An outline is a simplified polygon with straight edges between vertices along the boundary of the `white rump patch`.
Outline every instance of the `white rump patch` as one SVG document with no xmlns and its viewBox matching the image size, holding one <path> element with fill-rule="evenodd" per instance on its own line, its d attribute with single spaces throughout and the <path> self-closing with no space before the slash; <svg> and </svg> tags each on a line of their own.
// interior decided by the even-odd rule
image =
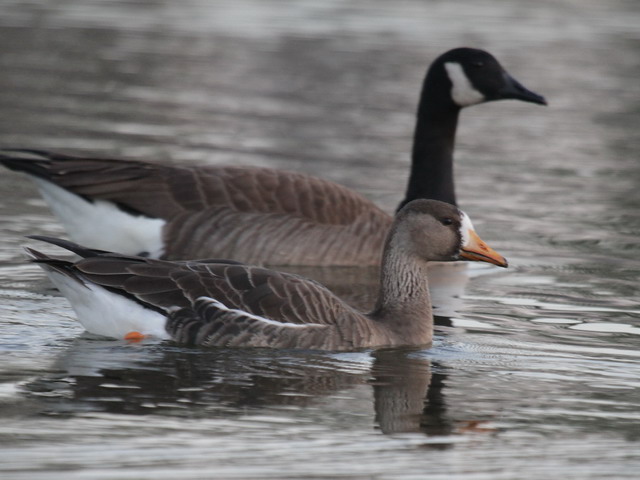
<svg viewBox="0 0 640 480">
<path fill-rule="evenodd" d="M 311 323 L 300 324 L 287 322 L 281 322 L 266 318 L 261 316 L 255 315 L 243 310 L 229 308 L 219 301 L 210 297 L 203 296 L 196 299 L 196 301 L 203 301 L 210 304 L 214 304 L 216 308 L 239 315 L 254 319 L 267 324 L 275 325 L 287 328 L 297 328 L 320 327 L 325 327 L 326 325 Z"/>
<path fill-rule="evenodd" d="M 156 311 L 145 308 L 136 302 L 121 295 L 109 291 L 97 285 L 88 282 L 83 284 L 68 276 L 42 265 L 49 278 L 72 305 L 78 320 L 88 332 L 102 336 L 122 340 L 127 333 L 134 332 L 139 332 L 146 336 L 162 339 L 171 338 L 165 330 L 166 316 Z"/>
<path fill-rule="evenodd" d="M 110 202 L 99 200 L 91 202 L 48 181 L 32 176 L 41 194 L 52 210 L 64 226 L 69 235 L 75 242 L 89 247 L 126 254 L 135 255 L 146 251 L 151 258 L 159 258 L 164 253 L 164 244 L 162 238 L 162 229 L 167 221 L 160 219 L 153 219 L 142 216 L 136 216 L 126 213 Z"/>
<path fill-rule="evenodd" d="M 470 231 L 474 231 L 473 225 L 469 217 L 464 212 L 460 211 L 461 217 L 461 221 L 460 232 L 462 243 L 462 247 L 468 246 L 470 239 Z"/>
<path fill-rule="evenodd" d="M 458 62 L 449 62 L 444 65 L 452 85 L 452 89 L 451 94 L 452 98 L 457 105 L 461 107 L 465 107 L 483 102 L 485 99 L 484 95 L 476 89 L 474 87 L 464 71 L 463 67 Z"/>
</svg>

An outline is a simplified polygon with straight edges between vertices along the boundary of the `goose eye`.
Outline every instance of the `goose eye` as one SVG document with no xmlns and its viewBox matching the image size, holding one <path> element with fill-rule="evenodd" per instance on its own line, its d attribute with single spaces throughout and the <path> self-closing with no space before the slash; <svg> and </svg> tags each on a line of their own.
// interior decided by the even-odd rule
<svg viewBox="0 0 640 480">
<path fill-rule="evenodd" d="M 472 61 L 472 66 L 477 67 L 475 68 L 480 68 L 484 66 L 484 62 L 482 61 L 474 61 L 473 63 Z"/>
<path fill-rule="evenodd" d="M 443 218 L 445 219 L 441 219 L 441 224 L 445 226 L 449 226 L 453 224 L 453 219 L 451 218 Z"/>
</svg>

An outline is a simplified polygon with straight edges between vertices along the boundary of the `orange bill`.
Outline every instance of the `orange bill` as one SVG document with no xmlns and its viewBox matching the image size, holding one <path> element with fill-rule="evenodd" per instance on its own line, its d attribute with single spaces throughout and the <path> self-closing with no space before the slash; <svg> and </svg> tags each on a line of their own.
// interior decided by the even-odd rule
<svg viewBox="0 0 640 480">
<path fill-rule="evenodd" d="M 462 247 L 460 257 L 466 260 L 487 262 L 502 267 L 507 267 L 508 263 L 506 259 L 495 251 L 482 240 L 474 230 L 468 230 L 469 240 L 466 245 Z"/>
</svg>

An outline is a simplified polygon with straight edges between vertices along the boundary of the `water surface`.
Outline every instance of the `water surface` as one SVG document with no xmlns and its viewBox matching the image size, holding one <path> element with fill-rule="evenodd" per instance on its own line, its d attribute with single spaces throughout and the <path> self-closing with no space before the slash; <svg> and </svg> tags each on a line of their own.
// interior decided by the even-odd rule
<svg viewBox="0 0 640 480">
<path fill-rule="evenodd" d="M 9 171 L 0 175 L 0 476 L 9 479 L 337 478 L 362 479 L 568 479 L 637 478 L 640 470 L 640 393 L 639 194 L 640 106 L 640 7 L 633 1 L 502 2 L 498 1 L 275 1 L 4 1 L 0 22 L 0 144 L 171 162 L 261 165 L 310 173 L 344 183 L 393 211 L 405 188 L 415 107 L 425 68 L 439 53 L 462 44 L 492 51 L 515 77 L 550 100 L 548 109 L 511 101 L 468 108 L 462 114 L 456 153 L 457 197 L 483 237 L 510 260 L 511 269 L 452 267 L 434 272 L 434 296 L 438 314 L 434 347 L 345 353 L 177 348 L 170 344 L 127 344 L 84 335 L 65 299 L 57 295 L 37 267 L 26 264 L 21 249 L 27 234 L 64 235 L 29 181 Z M 339 291 L 361 305 L 371 303 L 370 293 L 357 270 L 320 272 Z"/>
</svg>

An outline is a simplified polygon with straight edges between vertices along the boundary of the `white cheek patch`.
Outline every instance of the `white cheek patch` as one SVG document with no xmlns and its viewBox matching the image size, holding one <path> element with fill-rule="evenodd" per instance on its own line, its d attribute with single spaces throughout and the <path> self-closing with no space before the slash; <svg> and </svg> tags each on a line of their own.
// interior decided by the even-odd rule
<svg viewBox="0 0 640 480">
<path fill-rule="evenodd" d="M 461 107 L 465 107 L 483 102 L 485 99 L 484 95 L 475 89 L 459 63 L 451 62 L 445 64 L 445 68 L 452 84 L 452 88 L 451 95 L 454 102 Z"/>
<path fill-rule="evenodd" d="M 468 216 L 464 212 L 460 212 L 461 216 L 461 221 L 460 232 L 462 243 L 462 247 L 468 246 L 471 239 L 470 234 L 471 231 L 475 231 L 472 223 Z"/>
</svg>

